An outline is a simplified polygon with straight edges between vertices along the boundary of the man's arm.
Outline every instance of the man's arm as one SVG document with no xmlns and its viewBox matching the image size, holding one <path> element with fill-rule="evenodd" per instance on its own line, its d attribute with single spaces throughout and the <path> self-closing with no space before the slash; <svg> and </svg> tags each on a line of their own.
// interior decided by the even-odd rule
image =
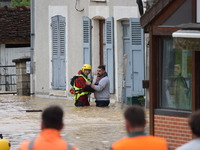
<svg viewBox="0 0 200 150">
<path fill-rule="evenodd" d="M 91 84 L 91 87 L 97 91 L 101 91 L 105 88 L 108 83 L 108 78 L 104 77 L 106 78 L 104 78 L 100 80 L 98 85 Z"/>
</svg>

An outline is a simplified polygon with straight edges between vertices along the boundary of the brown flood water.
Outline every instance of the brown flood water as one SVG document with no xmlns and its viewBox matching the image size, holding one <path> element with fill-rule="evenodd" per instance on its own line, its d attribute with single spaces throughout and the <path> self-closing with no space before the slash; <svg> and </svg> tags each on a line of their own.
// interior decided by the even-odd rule
<svg viewBox="0 0 200 150">
<path fill-rule="evenodd" d="M 17 150 L 21 141 L 34 138 L 40 131 L 40 122 L 41 112 L 26 112 L 26 110 L 41 110 L 50 105 L 54 104 L 59 105 L 64 109 L 65 115 L 64 119 L 65 127 L 61 133 L 62 137 L 70 143 L 76 145 L 81 150 L 104 150 L 109 149 L 111 144 L 116 141 L 126 136 L 126 132 L 124 128 L 123 110 L 120 103 L 116 103 L 112 104 L 108 107 L 104 108 L 99 108 L 95 107 L 95 103 L 91 101 L 91 106 L 87 107 L 79 108 L 74 107 L 72 100 L 68 100 L 65 98 L 51 98 L 31 97 L 27 97 L 7 95 L 0 95 L 0 131 L 6 139 L 10 140 L 11 144 L 11 150 Z"/>
</svg>

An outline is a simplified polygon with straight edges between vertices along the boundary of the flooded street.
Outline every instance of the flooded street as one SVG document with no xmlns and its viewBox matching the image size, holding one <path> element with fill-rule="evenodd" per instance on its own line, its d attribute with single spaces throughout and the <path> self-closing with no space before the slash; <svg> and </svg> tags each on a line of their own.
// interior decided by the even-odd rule
<svg viewBox="0 0 200 150">
<path fill-rule="evenodd" d="M 46 98 L 30 97 L 26 97 L 7 95 L 0 95 L 0 131 L 6 139 L 10 140 L 11 144 L 11 150 L 15 150 L 19 147 L 19 143 L 24 140 L 33 138 L 39 134 L 40 130 L 41 112 L 26 112 L 26 110 L 41 110 L 45 108 L 50 105 L 55 104 L 59 105 L 63 108 L 65 113 L 64 120 L 65 126 L 61 133 L 63 138 L 72 144 L 76 145 L 81 150 L 102 150 L 109 149 L 111 144 L 115 141 L 120 139 L 126 136 L 126 132 L 124 128 L 123 111 L 120 103 L 112 103 L 109 107 L 105 108 L 99 108 L 95 107 L 95 103 L 91 102 L 91 107 L 75 108 L 72 100 L 68 100 L 64 98 Z"/>
</svg>

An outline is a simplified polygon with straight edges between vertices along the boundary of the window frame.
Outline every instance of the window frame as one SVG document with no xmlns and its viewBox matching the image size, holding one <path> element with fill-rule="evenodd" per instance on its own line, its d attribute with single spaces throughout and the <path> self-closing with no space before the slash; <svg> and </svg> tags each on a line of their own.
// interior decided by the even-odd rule
<svg viewBox="0 0 200 150">
<path fill-rule="evenodd" d="M 192 108 L 192 104 L 190 109 L 183 108 L 167 107 L 162 106 L 162 103 L 165 103 L 166 99 L 167 100 L 163 94 L 163 90 L 164 86 L 163 88 L 164 83 L 163 82 L 163 77 L 164 73 L 163 66 L 166 64 L 163 64 L 163 60 L 167 60 L 168 59 L 164 58 L 164 41 L 167 39 L 171 41 L 172 40 L 173 42 L 173 40 L 172 36 L 164 36 L 166 37 L 161 36 L 159 37 L 158 38 L 158 88 L 159 86 L 158 91 L 158 99 L 159 99 L 158 101 L 157 108 L 161 109 L 174 110 L 179 111 L 177 112 L 182 111 L 184 111 L 191 112 Z M 192 103 L 192 96 L 190 102 Z M 173 51 L 176 51 L 174 48 Z M 180 50 L 178 51 L 183 51 L 181 50 Z M 176 55 L 175 56 L 176 58 Z"/>
<path fill-rule="evenodd" d="M 159 92 L 158 90 L 159 86 L 158 77 L 158 69 L 159 61 L 158 50 L 159 52 L 158 43 L 158 38 L 164 36 L 172 36 L 172 33 L 177 31 L 181 29 L 182 28 L 172 27 L 167 27 L 151 26 L 153 27 L 149 27 L 149 43 L 150 47 L 149 62 L 149 94 L 149 103 L 150 123 L 150 134 L 154 135 L 154 115 L 160 115 L 178 117 L 186 117 L 190 115 L 190 114 L 198 109 L 200 109 L 200 91 L 199 93 L 200 85 L 200 51 L 193 51 L 192 54 L 192 83 L 196 83 L 192 85 L 192 110 L 190 111 L 182 111 L 170 109 L 162 109 L 158 107 L 159 96 Z"/>
<path fill-rule="evenodd" d="M 158 39 L 167 36 L 172 36 L 172 33 L 180 29 L 181 28 L 171 27 L 151 27 L 150 30 L 150 42 L 149 40 L 150 46 L 150 70 L 149 84 L 150 94 L 150 105 L 149 103 L 150 111 L 151 121 L 153 121 L 154 115 L 164 115 L 171 116 L 172 113 L 170 112 L 173 112 L 173 116 L 178 116 L 183 117 L 188 116 L 193 110 L 194 106 L 194 95 L 195 91 L 194 90 L 194 86 L 192 86 L 192 111 L 186 111 L 182 110 L 170 109 L 159 108 L 159 87 L 160 87 L 158 79 L 159 75 L 159 61 L 160 57 L 159 54 Z M 196 75 L 193 75 L 192 79 L 192 83 L 195 83 L 194 79 Z M 193 56 L 194 51 L 192 54 L 192 64 L 194 64 Z M 151 129 L 151 133 L 153 134 L 153 129 Z M 192 69 L 193 71 L 196 69 Z M 194 67 L 195 66 L 191 67 L 194 68 Z M 195 73 L 193 72 L 192 72 L 193 74 Z"/>
<path fill-rule="evenodd" d="M 188 117 L 190 114 L 198 109 L 200 109 L 200 91 L 199 93 L 200 85 L 200 62 L 197 60 L 200 60 L 200 51 L 193 51 L 192 54 L 192 83 L 196 83 L 194 84 L 192 84 L 192 109 L 190 110 L 173 109 L 167 108 L 159 108 L 159 85 L 157 85 L 157 89 L 156 88 L 157 94 L 156 101 L 153 101 L 153 105 L 150 107 L 152 108 L 152 106 L 155 106 L 153 109 L 153 114 L 156 115 L 162 115 L 178 117 Z M 158 80 L 157 84 L 160 82 Z"/>
<path fill-rule="evenodd" d="M 157 69 L 156 70 L 157 81 L 156 96 L 157 97 L 155 102 L 154 114 L 159 115 L 175 116 L 178 117 L 187 117 L 191 114 L 192 110 L 188 110 L 172 108 L 164 108 L 160 107 L 160 101 L 162 100 L 162 96 L 160 92 L 160 90 L 162 87 L 162 85 L 161 78 L 163 74 L 162 69 L 164 68 L 162 68 L 163 50 L 163 39 L 167 37 L 173 37 L 170 35 L 166 35 L 164 36 L 156 36 L 156 51 L 157 55 L 156 62 Z M 193 94 L 192 96 L 192 105 L 193 103 Z M 192 59 L 193 57 L 193 52 L 192 54 Z M 193 68 L 192 66 L 192 70 L 194 70 Z M 192 86 L 192 90 L 193 92 L 193 88 Z M 160 43 L 162 44 L 159 44 Z"/>
</svg>

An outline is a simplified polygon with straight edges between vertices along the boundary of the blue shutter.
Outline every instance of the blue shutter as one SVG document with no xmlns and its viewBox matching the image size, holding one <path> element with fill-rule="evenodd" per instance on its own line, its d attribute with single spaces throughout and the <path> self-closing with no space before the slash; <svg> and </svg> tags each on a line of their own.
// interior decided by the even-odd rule
<svg viewBox="0 0 200 150">
<path fill-rule="evenodd" d="M 132 75 L 131 73 L 132 81 L 132 95 L 135 96 L 144 95 L 144 90 L 142 87 L 142 80 L 144 80 L 144 32 L 140 25 L 139 18 L 130 18 L 130 30 L 131 36 L 130 41 L 131 47 L 130 45 L 131 50 L 132 64 Z"/>
<path fill-rule="evenodd" d="M 104 62 L 105 60 L 106 70 L 108 74 L 108 76 L 110 80 L 110 93 L 114 93 L 114 84 L 115 86 L 114 80 L 115 82 L 114 77 L 114 22 L 112 17 L 108 18 L 107 18 L 105 22 L 105 36 L 106 42 L 105 57 Z"/>
<path fill-rule="evenodd" d="M 59 78 L 59 89 L 64 90 L 66 89 L 66 71 L 65 56 L 65 36 L 66 38 L 65 33 L 66 24 L 65 21 L 65 17 L 61 16 L 59 16 L 59 33 L 60 39 L 59 37 L 60 45 L 59 43 L 60 47 L 59 51 L 60 57 L 59 61 L 60 60 L 59 64 L 60 62 L 59 69 L 60 69 L 59 72 L 58 76 Z"/>
<path fill-rule="evenodd" d="M 58 87 L 58 73 L 59 57 L 59 36 L 58 31 L 59 33 L 59 27 L 58 18 L 59 17 L 55 16 L 51 18 L 52 22 L 51 21 L 52 31 L 52 87 L 53 89 L 57 89 Z"/>
<path fill-rule="evenodd" d="M 65 57 L 65 25 L 66 25 L 65 21 L 65 17 L 59 16 L 58 15 L 59 19 L 59 28 L 60 42 L 60 55 L 61 57 Z"/>
<path fill-rule="evenodd" d="M 123 43 L 124 45 L 123 44 L 124 52 L 124 63 L 125 69 L 124 67 L 125 71 L 124 73 L 125 75 L 125 82 L 126 80 L 125 84 L 126 92 L 126 97 L 132 97 L 132 86 L 133 82 L 132 75 L 132 51 L 130 47 L 130 24 L 129 21 L 125 22 L 124 20 L 123 25 L 124 23 L 124 29 L 123 34 L 125 35 Z M 129 31 L 126 30 L 128 30 L 129 28 Z"/>
<path fill-rule="evenodd" d="M 66 67 L 65 62 L 65 17 L 57 15 L 57 16 L 52 17 L 52 24 L 51 22 L 52 30 L 52 88 L 55 89 L 59 89 L 63 90 L 66 89 L 66 76 L 65 71 Z"/>
<path fill-rule="evenodd" d="M 82 18 L 83 22 L 83 64 L 92 64 L 91 61 L 92 63 L 91 58 L 91 19 L 88 18 L 88 17 L 84 17 Z"/>
</svg>

